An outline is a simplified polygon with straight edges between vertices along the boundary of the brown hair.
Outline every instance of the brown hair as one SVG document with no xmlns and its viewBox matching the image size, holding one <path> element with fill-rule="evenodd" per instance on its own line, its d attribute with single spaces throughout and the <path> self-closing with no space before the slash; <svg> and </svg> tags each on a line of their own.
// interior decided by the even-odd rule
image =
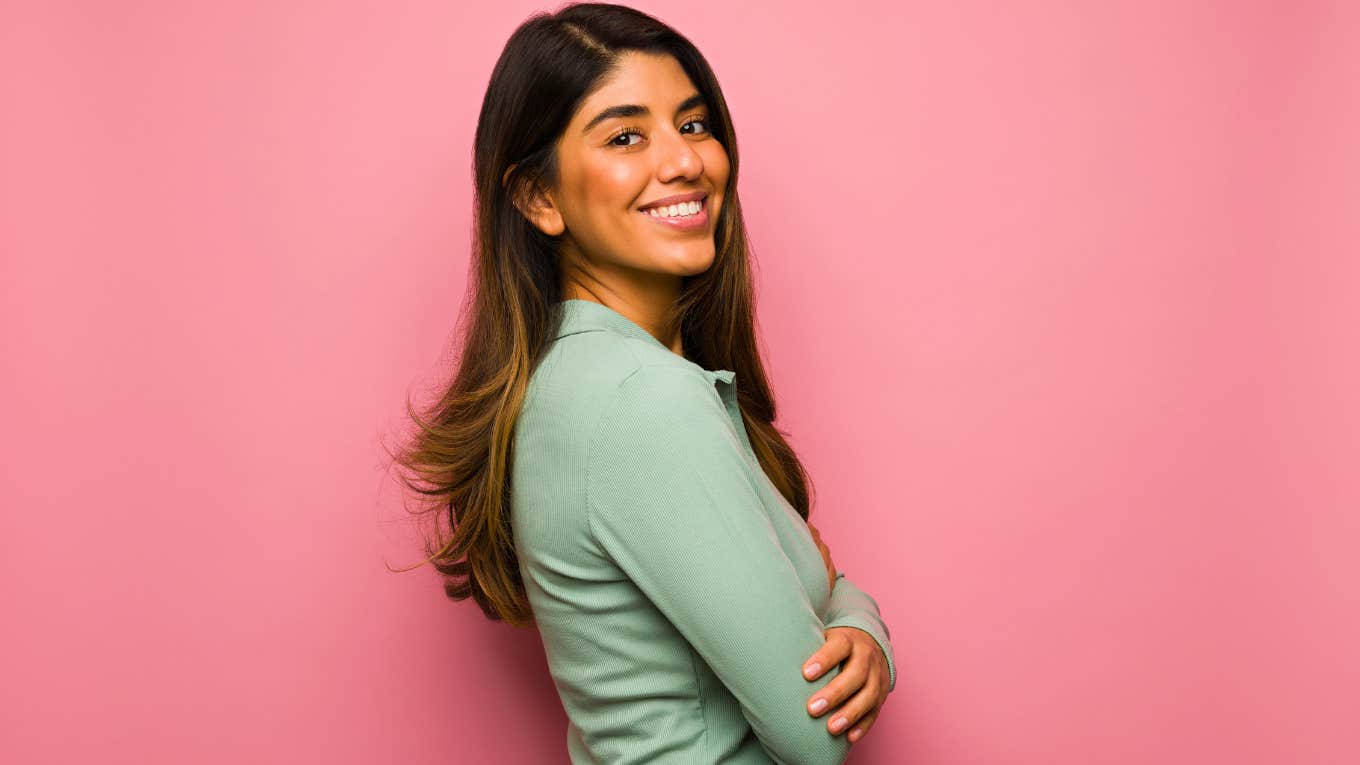
<svg viewBox="0 0 1360 765">
<path fill-rule="evenodd" d="M 737 192 L 738 162 L 736 138 L 723 94 L 709 64 L 689 40 L 653 17 L 618 4 L 580 3 L 531 16 L 511 35 L 490 77 L 475 132 L 475 231 L 470 288 L 461 313 L 460 358 L 453 380 L 424 414 L 417 413 L 408 398 L 405 408 L 419 429 L 393 458 L 403 469 L 401 483 L 424 499 L 419 515 L 433 513 L 437 530 L 425 540 L 427 559 L 444 577 L 444 591 L 453 601 L 472 597 L 489 619 L 527 627 L 534 620 L 520 576 L 510 523 L 510 479 L 514 428 L 532 372 L 553 333 L 551 308 L 562 299 L 556 240 L 542 233 L 511 204 L 512 196 L 535 184 L 558 185 L 554 144 L 585 97 L 609 75 L 622 53 L 632 51 L 673 55 L 710 106 L 708 128 L 727 150 L 731 171 L 715 226 L 715 261 L 706 272 L 686 278 L 670 316 L 680 327 L 687 358 L 701 366 L 736 371 L 741 412 L 754 452 L 770 480 L 806 521 L 810 506 L 807 475 L 793 449 L 774 425 L 775 405 L 757 347 L 749 246 Z M 448 532 L 437 531 L 446 519 Z"/>
</svg>

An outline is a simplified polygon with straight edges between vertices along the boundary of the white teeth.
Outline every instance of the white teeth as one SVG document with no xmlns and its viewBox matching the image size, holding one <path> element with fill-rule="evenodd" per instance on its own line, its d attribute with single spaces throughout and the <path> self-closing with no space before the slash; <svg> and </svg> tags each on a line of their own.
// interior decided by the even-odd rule
<svg viewBox="0 0 1360 765">
<path fill-rule="evenodd" d="M 703 207 L 703 200 L 696 200 L 694 201 L 666 206 L 662 206 L 643 211 L 654 217 L 688 217 L 697 214 Z"/>
</svg>

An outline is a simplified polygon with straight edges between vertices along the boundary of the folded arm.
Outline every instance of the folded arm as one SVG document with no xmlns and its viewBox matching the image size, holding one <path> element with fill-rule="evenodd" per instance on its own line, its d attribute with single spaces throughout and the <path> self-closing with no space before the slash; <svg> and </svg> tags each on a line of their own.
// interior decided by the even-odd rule
<svg viewBox="0 0 1360 765">
<path fill-rule="evenodd" d="M 888 692 L 892 692 L 896 678 L 895 663 L 889 630 L 874 599 L 847 578 L 843 572 L 838 570 L 824 618 L 826 627 L 855 627 L 869 633 L 882 649 L 888 664 L 889 678 Z"/>
<path fill-rule="evenodd" d="M 840 671 L 835 668 L 810 683 L 801 674 L 802 661 L 823 645 L 826 625 L 819 617 L 779 541 L 748 470 L 743 445 L 710 380 L 692 370 L 665 366 L 641 367 L 618 386 L 614 400 L 593 432 L 587 467 L 587 515 L 595 542 L 677 628 L 734 696 L 763 748 L 779 762 L 842 763 L 850 745 L 844 736 L 834 736 L 804 708 L 808 694 L 828 684 Z M 852 614 L 855 597 L 848 589 L 842 597 L 841 615 Z"/>
</svg>

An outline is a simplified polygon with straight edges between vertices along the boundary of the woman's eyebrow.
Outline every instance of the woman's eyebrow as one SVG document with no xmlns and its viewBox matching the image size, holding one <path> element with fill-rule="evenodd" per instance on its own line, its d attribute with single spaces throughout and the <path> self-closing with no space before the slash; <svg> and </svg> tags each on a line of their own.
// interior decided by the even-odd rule
<svg viewBox="0 0 1360 765">
<path fill-rule="evenodd" d="M 624 104 L 609 107 L 603 110 L 585 124 L 582 132 L 587 133 L 594 127 L 603 121 L 613 118 L 624 118 L 650 114 L 650 110 L 646 106 L 634 104 Z M 704 98 L 701 94 L 695 93 L 683 101 L 676 109 L 677 114 L 688 109 L 704 104 Z"/>
</svg>

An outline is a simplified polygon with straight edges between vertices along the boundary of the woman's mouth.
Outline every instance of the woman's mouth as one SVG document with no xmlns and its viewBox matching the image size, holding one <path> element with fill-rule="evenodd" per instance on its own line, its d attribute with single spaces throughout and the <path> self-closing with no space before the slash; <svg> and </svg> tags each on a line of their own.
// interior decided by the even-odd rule
<svg viewBox="0 0 1360 765">
<path fill-rule="evenodd" d="M 642 215 L 659 224 L 678 231 L 693 231 L 707 228 L 709 221 L 708 205 L 709 197 L 705 199 L 637 211 Z"/>
</svg>

